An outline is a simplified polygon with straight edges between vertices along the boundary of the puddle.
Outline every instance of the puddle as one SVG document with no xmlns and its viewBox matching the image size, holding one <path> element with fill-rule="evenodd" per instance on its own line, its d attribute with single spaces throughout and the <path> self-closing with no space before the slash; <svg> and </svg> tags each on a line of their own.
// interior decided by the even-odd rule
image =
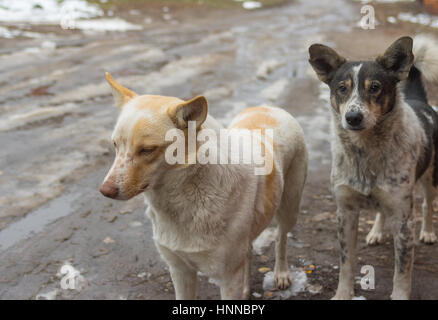
<svg viewBox="0 0 438 320">
<path fill-rule="evenodd" d="M 70 194 L 66 194 L 51 201 L 47 204 L 30 213 L 25 217 L 17 222 L 12 224 L 0 231 L 0 251 L 3 251 L 7 249 L 24 239 L 28 239 L 34 235 L 39 233 L 46 227 L 60 218 L 68 215 L 73 212 L 72 205 L 79 197 L 79 195 L 73 196 Z"/>
</svg>

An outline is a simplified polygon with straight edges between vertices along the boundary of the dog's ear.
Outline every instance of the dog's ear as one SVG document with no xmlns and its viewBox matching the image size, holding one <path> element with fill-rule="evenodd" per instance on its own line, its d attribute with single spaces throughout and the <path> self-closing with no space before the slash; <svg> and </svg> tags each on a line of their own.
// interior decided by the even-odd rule
<svg viewBox="0 0 438 320">
<path fill-rule="evenodd" d="M 309 53 L 310 57 L 309 62 L 313 68 L 316 73 L 318 77 L 322 82 L 329 83 L 333 76 L 336 70 L 346 62 L 346 59 L 338 55 L 336 51 L 324 45 L 320 44 L 314 44 L 309 47 Z"/>
<path fill-rule="evenodd" d="M 413 42 L 412 37 L 402 37 L 397 40 L 387 49 L 383 55 L 379 56 L 376 60 L 376 62 L 386 69 L 394 72 L 398 80 L 405 80 L 408 76 L 411 67 L 413 63 L 414 57 L 412 52 Z"/>
<path fill-rule="evenodd" d="M 188 121 L 196 121 L 196 128 L 199 128 L 205 120 L 207 116 L 208 112 L 208 102 L 204 96 L 198 96 L 192 99 L 191 99 L 173 107 L 168 110 L 168 114 L 169 116 L 178 128 L 183 129 L 188 128 Z"/>
<path fill-rule="evenodd" d="M 116 106 L 120 109 L 130 100 L 136 96 L 137 96 L 137 94 L 130 90 L 124 87 L 115 81 L 110 74 L 111 73 L 105 72 L 106 79 L 112 88 L 112 92 Z"/>
</svg>

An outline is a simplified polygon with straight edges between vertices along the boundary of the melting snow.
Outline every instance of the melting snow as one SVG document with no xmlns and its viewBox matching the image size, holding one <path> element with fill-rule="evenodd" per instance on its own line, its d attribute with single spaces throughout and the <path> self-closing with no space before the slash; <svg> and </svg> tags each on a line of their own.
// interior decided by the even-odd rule
<svg viewBox="0 0 438 320">
<path fill-rule="evenodd" d="M 10 0 L 0 0 L 0 22 L 13 23 L 24 22 L 34 24 L 58 24 L 64 28 L 69 29 L 78 29 L 86 31 L 119 31 L 138 30 L 143 27 L 132 24 L 119 18 L 103 19 L 97 19 L 89 20 L 92 18 L 103 17 L 104 13 L 98 6 L 90 4 L 84 0 L 66 0 L 62 1 L 56 0 L 28 0 L 24 1 Z M 1 27 L 0 32 L 1 37 L 11 38 L 19 35 L 32 36 L 32 34 L 19 31 L 11 31 Z"/>
<path fill-rule="evenodd" d="M 7 22 L 49 23 L 60 23 L 62 19 L 67 16 L 71 19 L 91 18 L 103 15 L 103 11 L 98 7 L 94 5 L 90 5 L 86 0 L 68 0 L 61 2 L 57 0 L 28 0 L 24 1 L 10 0 L 0 0 L 0 21 Z"/>
<path fill-rule="evenodd" d="M 436 28 L 438 28 L 438 19 L 428 14 L 423 13 L 414 15 L 415 14 L 405 12 L 401 12 L 397 17 L 398 20 L 404 21 L 412 23 L 420 24 L 431 27 Z M 390 17 L 387 19 L 392 18 L 394 18 L 390 21 L 388 22 L 395 23 L 396 19 L 394 17 Z"/>
<path fill-rule="evenodd" d="M 245 9 L 250 10 L 257 9 L 262 7 L 262 3 L 255 1 L 246 1 L 242 3 L 242 7 Z"/>
<path fill-rule="evenodd" d="M 266 228 L 257 238 L 257 239 L 253 241 L 253 252 L 258 255 L 262 254 L 264 248 L 269 246 L 274 240 L 275 242 L 276 232 L 276 228 L 272 227 L 268 228 Z"/>
<path fill-rule="evenodd" d="M 308 285 L 308 281 L 306 273 L 302 269 L 292 266 L 291 265 L 290 271 L 291 269 L 292 285 L 288 289 L 281 291 L 274 291 L 274 295 L 280 297 L 280 299 L 287 299 L 293 296 L 295 296 L 299 293 L 306 291 Z M 274 277 L 274 272 L 270 271 L 271 272 L 266 273 L 264 277 L 263 284 L 263 290 L 268 291 L 274 290 L 276 289 Z"/>
<path fill-rule="evenodd" d="M 136 30 L 140 30 L 143 28 L 138 25 L 132 24 L 119 18 L 113 18 L 111 19 L 105 19 L 83 20 L 78 20 L 74 22 L 74 28 L 82 30 L 91 31 L 123 31 Z"/>
<path fill-rule="evenodd" d="M 58 293 L 58 289 L 55 289 L 45 293 L 39 294 L 36 296 L 36 300 L 55 300 Z"/>
</svg>

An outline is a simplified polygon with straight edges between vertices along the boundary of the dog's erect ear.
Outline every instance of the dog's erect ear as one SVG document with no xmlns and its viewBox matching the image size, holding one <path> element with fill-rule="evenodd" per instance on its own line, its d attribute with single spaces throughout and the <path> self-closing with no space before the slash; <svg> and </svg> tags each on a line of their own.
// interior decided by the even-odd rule
<svg viewBox="0 0 438 320">
<path fill-rule="evenodd" d="M 385 52 L 385 53 L 377 58 L 376 61 L 378 63 L 386 69 L 394 72 L 399 81 L 404 80 L 408 77 L 408 75 L 414 59 L 413 52 L 412 54 L 413 41 L 411 37 L 402 37 L 395 41 Z"/>
<path fill-rule="evenodd" d="M 337 54 L 336 51 L 324 45 L 320 44 L 314 44 L 309 47 L 309 53 L 310 57 L 309 62 L 313 68 L 317 75 L 320 80 L 326 83 L 329 83 L 335 72 L 338 68 L 346 62 L 346 59 Z"/>
<path fill-rule="evenodd" d="M 112 89 L 112 93 L 115 101 L 116 106 L 120 109 L 121 109 L 123 105 L 136 96 L 137 96 L 137 94 L 130 90 L 117 83 L 107 71 L 105 74 L 106 78 Z"/>
<path fill-rule="evenodd" d="M 183 129 L 188 128 L 188 121 L 196 121 L 196 128 L 199 128 L 205 120 L 207 116 L 208 110 L 208 104 L 206 98 L 203 96 L 198 96 L 194 98 L 184 102 L 168 110 L 168 115 L 176 125 L 178 128 Z"/>
</svg>

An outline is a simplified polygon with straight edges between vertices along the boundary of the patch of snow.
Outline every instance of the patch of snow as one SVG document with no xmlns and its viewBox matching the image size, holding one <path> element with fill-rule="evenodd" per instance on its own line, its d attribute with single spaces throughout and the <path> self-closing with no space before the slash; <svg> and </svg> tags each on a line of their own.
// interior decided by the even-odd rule
<svg viewBox="0 0 438 320">
<path fill-rule="evenodd" d="M 276 228 L 272 227 L 270 227 L 263 230 L 263 231 L 253 242 L 253 252 L 258 255 L 262 255 L 263 251 L 263 249 L 269 246 L 275 239 L 277 232 L 276 233 Z"/>
<path fill-rule="evenodd" d="M 129 223 L 129 226 L 133 228 L 139 227 L 143 225 L 141 222 L 137 221 L 132 221 L 134 222 Z"/>
<path fill-rule="evenodd" d="M 292 284 L 288 289 L 280 291 L 274 291 L 274 295 L 279 297 L 281 299 L 287 299 L 293 296 L 295 296 L 299 293 L 306 291 L 308 284 L 308 280 L 307 275 L 302 269 L 292 266 L 290 268 L 291 272 Z M 264 277 L 263 284 L 263 290 L 268 291 L 274 290 L 276 289 L 274 277 L 274 272 L 271 271 L 266 273 Z"/>
<path fill-rule="evenodd" d="M 143 28 L 138 25 L 133 24 L 119 18 L 113 18 L 111 19 L 104 19 L 82 20 L 76 20 L 73 25 L 74 28 L 86 31 L 96 31 L 100 32 L 107 31 L 121 31 L 140 30 Z"/>
<path fill-rule="evenodd" d="M 0 21 L 9 23 L 22 22 L 38 24 L 57 24 L 67 17 L 70 19 L 85 19 L 94 17 L 103 16 L 103 11 L 97 6 L 89 4 L 86 0 L 70 0 L 66 1 L 50 0 L 28 0 L 24 1 L 10 0 L 0 0 Z"/>
<path fill-rule="evenodd" d="M 136 276 L 142 279 L 147 278 L 148 280 L 151 276 L 151 273 L 143 272 L 140 273 Z"/>
<path fill-rule="evenodd" d="M 103 17 L 104 13 L 98 6 L 91 4 L 84 0 L 66 0 L 62 1 L 54 0 L 19 0 L 0 0 L 0 22 L 13 23 L 18 23 L 23 22 L 33 24 L 47 24 L 54 25 L 58 24 L 66 29 L 77 29 L 85 31 L 117 31 L 140 30 L 141 26 L 132 24 L 119 18 L 107 19 L 93 19 L 91 18 Z M 0 30 L 0 36 L 5 33 L 8 37 L 12 37 L 3 30 Z M 32 34 L 21 33 L 26 37 Z M 107 15 L 111 16 L 109 11 Z"/>
<path fill-rule="evenodd" d="M 0 37 L 9 39 L 21 36 L 29 38 L 37 38 L 35 39 L 41 38 L 44 36 L 43 35 L 39 33 L 24 31 L 16 29 L 12 30 L 9 29 L 5 27 L 0 26 Z"/>
<path fill-rule="evenodd" d="M 262 3 L 261 3 L 257 1 L 246 1 L 242 3 L 242 7 L 245 9 L 249 10 L 258 9 L 262 7 Z"/>
<path fill-rule="evenodd" d="M 215 285 L 219 287 L 220 286 L 220 282 L 217 280 L 213 278 L 209 278 L 208 281 L 210 283 Z"/>
<path fill-rule="evenodd" d="M 438 19 L 435 17 L 428 14 L 422 13 L 415 15 L 411 13 L 406 12 L 402 12 L 398 15 L 397 19 L 403 21 L 404 21 L 412 23 L 420 24 L 431 27 L 436 28 L 438 28 Z"/>
<path fill-rule="evenodd" d="M 395 17 L 391 16 L 390 15 L 387 19 L 388 22 L 391 23 L 396 23 L 397 21 L 397 19 Z"/>
<path fill-rule="evenodd" d="M 312 294 L 319 294 L 322 290 L 323 289 L 322 285 L 318 284 L 312 284 L 314 285 L 310 285 L 307 287 L 307 291 Z"/>
<path fill-rule="evenodd" d="M 17 33 L 17 30 L 10 30 L 6 28 L 0 26 L 0 37 L 5 38 L 12 38 L 16 37 L 19 33 Z"/>
<path fill-rule="evenodd" d="M 45 293 L 37 294 L 36 299 L 37 300 L 55 300 L 58 293 L 58 289 L 54 289 Z"/>
<path fill-rule="evenodd" d="M 44 49 L 51 50 L 55 50 L 57 46 L 57 44 L 55 42 L 46 40 L 42 42 L 41 47 Z"/>
</svg>

